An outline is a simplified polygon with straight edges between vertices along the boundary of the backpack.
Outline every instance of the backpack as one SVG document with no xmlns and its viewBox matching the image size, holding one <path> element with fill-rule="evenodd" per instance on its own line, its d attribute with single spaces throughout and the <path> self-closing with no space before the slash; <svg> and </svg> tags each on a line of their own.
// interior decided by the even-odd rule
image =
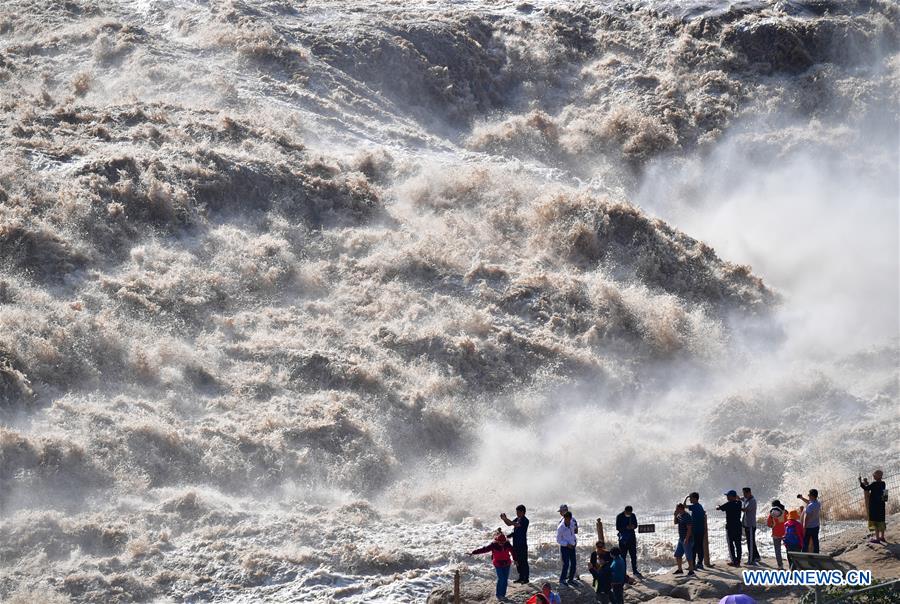
<svg viewBox="0 0 900 604">
<path fill-rule="evenodd" d="M 785 533 L 783 539 L 783 543 L 788 547 L 801 547 L 801 541 L 794 522 L 785 523 Z"/>
</svg>

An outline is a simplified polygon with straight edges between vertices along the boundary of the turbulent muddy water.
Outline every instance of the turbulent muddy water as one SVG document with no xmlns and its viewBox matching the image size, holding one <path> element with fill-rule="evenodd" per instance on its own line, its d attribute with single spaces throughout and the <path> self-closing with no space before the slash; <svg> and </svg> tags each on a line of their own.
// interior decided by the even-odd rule
<svg viewBox="0 0 900 604">
<path fill-rule="evenodd" d="M 490 532 L 498 513 L 524 501 L 533 520 L 553 520 L 558 503 L 568 502 L 583 522 L 630 502 L 638 510 L 667 508 L 695 488 L 708 500 L 750 483 L 760 498 L 790 501 L 798 489 L 836 487 L 863 470 L 898 467 L 898 246 L 900 10 L 894 1 L 558 2 L 70 0 L 5 0 L 0 6 L 0 597 L 10 602 L 293 601 L 419 602 Z"/>
</svg>

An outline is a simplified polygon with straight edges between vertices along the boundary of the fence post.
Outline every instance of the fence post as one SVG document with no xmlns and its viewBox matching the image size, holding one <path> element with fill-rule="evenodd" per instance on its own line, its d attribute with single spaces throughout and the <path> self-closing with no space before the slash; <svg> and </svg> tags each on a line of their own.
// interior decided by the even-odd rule
<svg viewBox="0 0 900 604">
<path fill-rule="evenodd" d="M 870 493 L 867 489 L 863 491 L 864 495 L 863 502 L 864 510 L 863 512 L 866 519 L 868 522 L 869 511 L 869 507 Z M 868 484 L 868 478 L 863 480 L 863 484 Z"/>
<path fill-rule="evenodd" d="M 601 518 L 598 517 L 596 520 L 596 526 L 598 541 L 602 542 L 605 546 L 605 541 L 603 525 Z"/>
<path fill-rule="evenodd" d="M 708 519 L 708 515 L 704 510 L 704 540 L 703 544 L 704 552 L 704 564 L 709 567 L 713 566 L 710 559 L 709 540 Z"/>
<path fill-rule="evenodd" d="M 460 604 L 460 573 L 457 569 L 454 574 L 453 595 L 453 604 Z"/>
</svg>

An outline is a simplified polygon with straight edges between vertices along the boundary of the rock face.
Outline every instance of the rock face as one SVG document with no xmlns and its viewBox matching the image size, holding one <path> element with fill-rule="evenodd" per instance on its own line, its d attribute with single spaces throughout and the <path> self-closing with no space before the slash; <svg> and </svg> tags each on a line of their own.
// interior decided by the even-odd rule
<svg viewBox="0 0 900 604">
<path fill-rule="evenodd" d="M 743 585 L 741 570 L 727 566 L 724 561 L 715 561 L 712 567 L 698 573 L 696 577 L 677 576 L 669 572 L 657 575 L 648 575 L 634 586 L 626 587 L 625 602 L 651 602 L 655 604 L 686 601 L 713 604 L 728 594 L 746 593 L 759 602 L 796 602 L 806 593 L 805 589 L 750 587 Z M 900 514 L 889 518 L 887 536 L 889 546 L 870 544 L 863 526 L 842 533 L 822 544 L 823 552 L 834 556 L 844 568 L 872 569 L 874 579 L 883 581 L 900 578 L 900 535 Z M 467 580 L 462 580 L 460 604 L 496 602 L 493 581 L 482 579 Z M 563 604 L 595 604 L 596 598 L 589 581 L 589 575 L 584 574 L 582 583 L 577 587 L 563 588 L 560 593 Z M 519 603 L 534 594 L 545 579 L 540 578 L 525 586 L 510 583 L 507 601 Z M 453 604 L 453 590 L 450 586 L 434 589 L 426 604 Z M 763 569 L 775 568 L 772 560 L 763 560 Z M 556 590 L 557 582 L 554 577 L 549 579 Z"/>
</svg>

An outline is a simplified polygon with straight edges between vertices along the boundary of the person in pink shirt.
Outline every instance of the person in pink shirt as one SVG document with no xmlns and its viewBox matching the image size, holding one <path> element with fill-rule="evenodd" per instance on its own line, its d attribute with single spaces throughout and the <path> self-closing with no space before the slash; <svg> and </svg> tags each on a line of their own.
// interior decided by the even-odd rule
<svg viewBox="0 0 900 604">
<path fill-rule="evenodd" d="M 516 555 L 514 550 L 502 530 L 498 528 L 495 532 L 493 541 L 486 546 L 472 551 L 469 555 L 475 555 L 487 553 L 491 552 L 492 563 L 495 569 L 497 577 L 496 592 L 496 596 L 498 600 L 505 600 L 508 584 L 508 580 L 511 567 Z"/>
</svg>

